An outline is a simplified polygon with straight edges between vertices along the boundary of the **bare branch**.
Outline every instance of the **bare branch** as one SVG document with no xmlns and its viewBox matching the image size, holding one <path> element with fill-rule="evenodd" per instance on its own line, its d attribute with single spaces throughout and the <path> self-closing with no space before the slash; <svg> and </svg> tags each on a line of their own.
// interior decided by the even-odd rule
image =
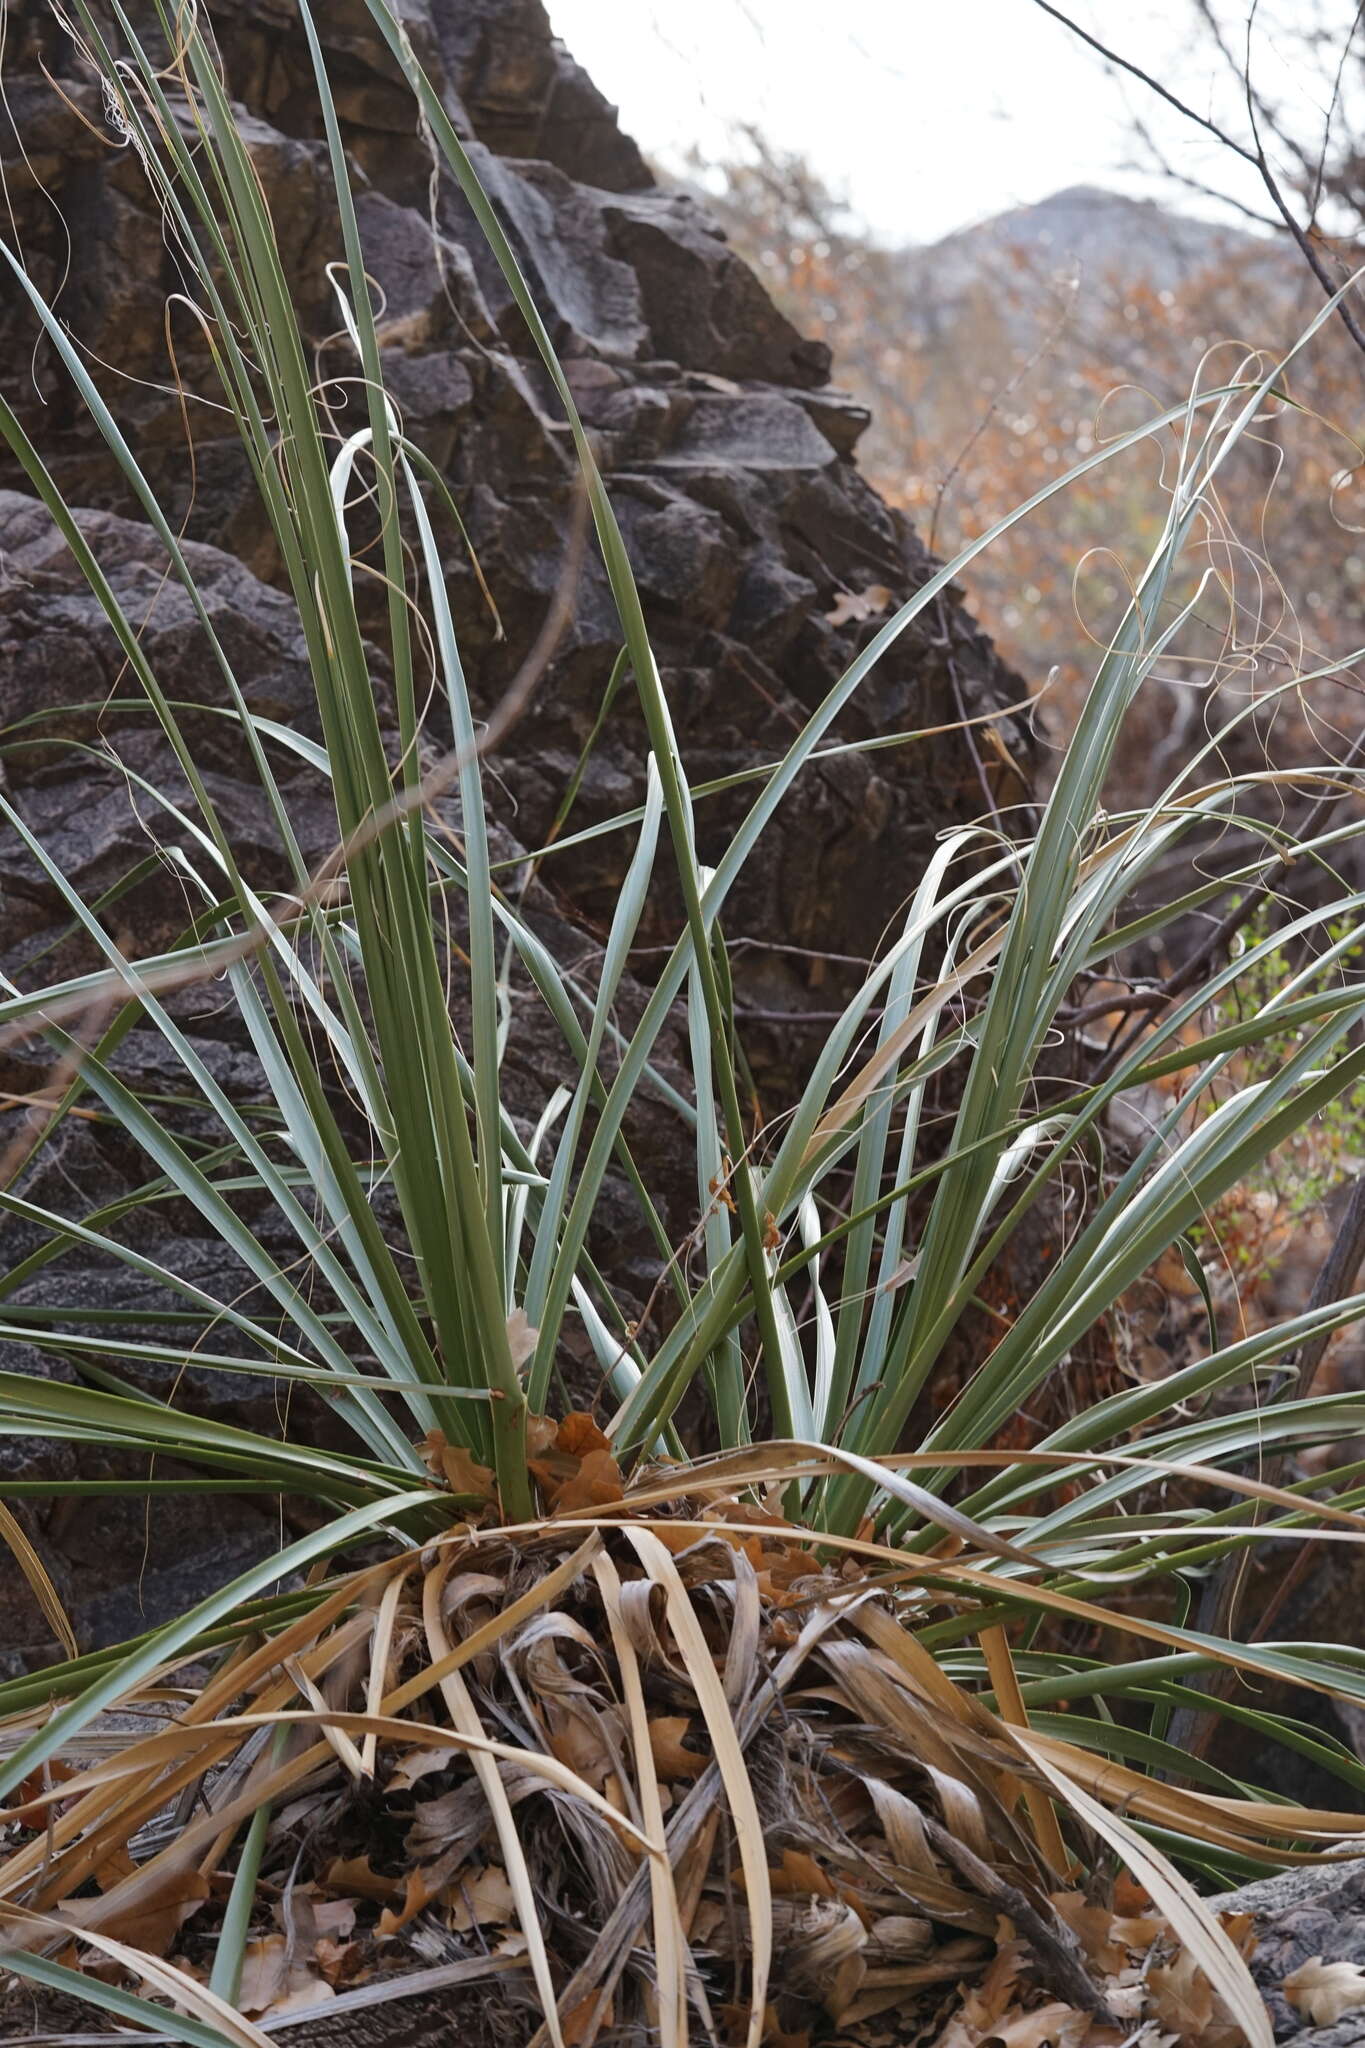
<svg viewBox="0 0 1365 2048">
<path fill-rule="evenodd" d="M 1280 217 L 1328 298 L 1335 297 L 1340 287 L 1323 262 L 1311 234 L 1302 227 L 1286 200 L 1261 144 L 1256 98 L 1250 81 L 1249 64 L 1242 74 L 1255 140 L 1254 147 L 1249 148 L 1208 117 L 1197 112 L 1142 67 L 1114 51 L 1053 4 L 1053 0 L 1034 0 L 1034 4 L 1068 29 L 1112 67 L 1137 79 L 1180 115 L 1210 135 L 1233 154 L 1256 169 Z M 1365 354 L 1365 334 L 1344 299 L 1336 307 L 1337 314 L 1357 347 Z M 1255 13 L 1254 6 L 1248 24 L 1249 33 Z"/>
</svg>

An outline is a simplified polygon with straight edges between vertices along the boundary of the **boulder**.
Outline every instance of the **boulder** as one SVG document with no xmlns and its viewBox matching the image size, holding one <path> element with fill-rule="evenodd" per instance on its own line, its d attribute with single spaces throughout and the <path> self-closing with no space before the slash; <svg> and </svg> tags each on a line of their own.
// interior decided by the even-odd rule
<svg viewBox="0 0 1365 2048">
<path fill-rule="evenodd" d="M 1330 2024 L 1317 2025 L 1283 1994 L 1284 1979 L 1314 1960 L 1349 1963 L 1365 1974 L 1365 1859 L 1340 1864 L 1299 1868 L 1254 1882 L 1209 1902 L 1222 1913 L 1252 1914 L 1257 1942 L 1249 1967 L 1267 2003 L 1277 2043 L 1294 2043 L 1296 2048 L 1361 2048 L 1365 2041 L 1365 2004 L 1347 2011 Z"/>
</svg>

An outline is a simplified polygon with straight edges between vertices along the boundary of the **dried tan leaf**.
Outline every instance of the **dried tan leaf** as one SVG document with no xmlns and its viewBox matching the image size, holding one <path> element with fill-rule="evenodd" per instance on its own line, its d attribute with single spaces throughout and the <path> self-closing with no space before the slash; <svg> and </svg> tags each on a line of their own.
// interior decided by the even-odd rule
<svg viewBox="0 0 1365 2048">
<path fill-rule="evenodd" d="M 334 1859 L 327 1867 L 322 1880 L 328 1890 L 357 1896 L 384 1903 L 400 1898 L 404 1888 L 397 1878 L 374 1871 L 366 1855 L 349 1859 Z"/>
<path fill-rule="evenodd" d="M 602 1715 L 550 1699 L 543 1699 L 540 1706 L 548 1728 L 548 1747 L 555 1757 L 600 1792 L 605 1791 L 612 1775 L 613 1753 L 607 1737 L 609 1724 Z"/>
<path fill-rule="evenodd" d="M 1235 1913 L 1220 1913 L 1219 1918 L 1224 1931 L 1242 1956 L 1248 1960 L 1254 1955 L 1259 1944 L 1259 1938 L 1256 1929 L 1256 1915 L 1250 1912 Z"/>
<path fill-rule="evenodd" d="M 15 1515 L 4 1503 L 0 1501 L 0 1538 L 9 1548 L 24 1575 L 45 1618 L 70 1658 L 76 1658 L 81 1654 L 73 1629 L 62 1602 L 41 1558 Z"/>
<path fill-rule="evenodd" d="M 170 1869 L 159 1881 L 153 1878 L 150 1889 L 123 1910 L 107 1911 L 105 1899 L 70 1899 L 60 1908 L 60 1919 L 89 1933 L 86 1921 L 96 1922 L 110 1939 L 151 1956 L 164 1957 L 169 1952 L 181 1927 L 200 1907 L 210 1894 L 207 1880 L 196 1870 Z"/>
<path fill-rule="evenodd" d="M 1288 2000 L 1316 2026 L 1331 2026 L 1346 2012 L 1365 2005 L 1365 1973 L 1348 1961 L 1326 1962 L 1319 1956 L 1311 1958 L 1283 1980 L 1282 1988 Z"/>
<path fill-rule="evenodd" d="M 291 1944 L 283 1934 L 273 1933 L 245 1944 L 237 2001 L 239 2008 L 250 2018 L 261 2018 L 301 2009 L 329 2001 L 335 1994 L 331 1985 L 319 1971 L 313 1959 L 291 1952 Z"/>
<path fill-rule="evenodd" d="M 426 1775 L 448 1768 L 454 1759 L 451 1750 L 427 1749 L 415 1749 L 400 1757 L 394 1766 L 387 1781 L 386 1791 L 394 1792 L 408 1790 Z"/>
<path fill-rule="evenodd" d="M 579 1463 L 577 1471 L 554 1493 L 553 1504 L 555 1512 L 564 1513 L 609 1505 L 624 1498 L 624 1486 L 617 1462 L 608 1449 L 590 1451 Z"/>
<path fill-rule="evenodd" d="M 828 1872 L 808 1853 L 788 1847 L 784 1849 L 781 1866 L 770 1870 L 770 1883 L 775 1896 L 810 1896 L 829 1898 L 836 1896 L 838 1889 Z"/>
<path fill-rule="evenodd" d="M 566 2012 L 562 2020 L 565 2048 L 591 2048 L 591 2044 L 604 2029 L 609 2029 L 614 2019 L 614 2001 L 609 1997 L 603 2000 L 599 1993 L 590 1993 Z"/>
<path fill-rule="evenodd" d="M 365 1704 L 368 1715 L 378 1715 L 385 1695 L 389 1688 L 390 1668 L 393 1656 L 399 1606 L 412 1564 L 394 1576 L 383 1590 L 378 1604 L 370 1650 L 370 1666 L 366 1683 Z M 372 1732 L 364 1736 L 360 1750 L 363 1775 L 373 1780 L 378 1756 L 378 1736 Z"/>
<path fill-rule="evenodd" d="M 854 622 L 862 622 L 883 613 L 892 600 L 893 593 L 886 585 L 873 584 L 860 591 L 843 590 L 837 593 L 833 607 L 825 614 L 827 622 L 838 627 Z"/>
<path fill-rule="evenodd" d="M 1113 1891 L 1113 1905 L 1116 1915 L 1127 1918 L 1137 1918 L 1149 1912 L 1153 1902 L 1144 1887 L 1137 1883 L 1126 1870 L 1120 1870 L 1114 1882 Z"/>
<path fill-rule="evenodd" d="M 541 1415 L 528 1415 L 526 1425 L 527 1457 L 532 1460 L 542 1455 L 554 1445 L 559 1427 L 551 1418 Z"/>
<path fill-rule="evenodd" d="M 1110 1923 L 1113 1940 L 1129 1951 L 1144 1955 L 1165 1931 L 1165 1924 L 1158 1918 L 1150 1914 L 1139 1917 L 1123 1917 L 1116 1915 Z M 1243 1947 L 1239 1941 L 1234 1943 L 1245 1958 L 1255 1947 L 1254 1938 L 1250 1947 Z M 1233 1916 L 1219 1916 L 1226 1930 L 1230 1927 Z"/>
<path fill-rule="evenodd" d="M 1004 2012 L 1013 2000 L 1015 1983 L 1022 1965 L 1024 1954 L 1023 1944 L 1015 1939 L 1006 1938 L 1000 1940 L 996 1953 L 980 1985 L 968 1994 L 964 2002 L 964 2016 L 969 2023 L 979 2029 L 989 2028 Z"/>
<path fill-rule="evenodd" d="M 604 1554 L 593 1561 L 593 1572 L 601 1592 L 611 1640 L 617 1659 L 636 1767 L 640 1807 L 644 1823 L 656 1840 L 664 1840 L 663 1804 L 664 1794 L 654 1756 L 638 1654 L 623 1613 L 621 1580 L 613 1562 Z M 657 1984 L 656 2011 L 660 2048 L 688 2048 L 686 1969 L 687 1931 L 669 1857 L 651 1857 L 649 1870 Z"/>
<path fill-rule="evenodd" d="M 610 1449 L 610 1440 L 588 1411 L 570 1411 L 560 1424 L 556 1433 L 555 1448 L 569 1455 L 583 1457 L 592 1452 Z"/>
<path fill-rule="evenodd" d="M 539 1331 L 529 1324 L 524 1308 L 517 1307 L 507 1318 L 507 1334 L 513 1365 L 519 1368 L 533 1356 L 537 1346 Z"/>
<path fill-rule="evenodd" d="M 554 1513 L 589 1510 L 614 1503 L 623 1497 L 624 1485 L 607 1436 L 588 1412 L 573 1410 L 558 1426 L 550 1443 L 543 1442 L 543 1431 L 538 1431 L 534 1442 L 528 1429 L 528 1464 Z"/>
<path fill-rule="evenodd" d="M 419 1866 L 406 1872 L 403 1904 L 399 1908 L 385 1907 L 377 1924 L 376 1933 L 380 1940 L 394 1935 L 437 1897 L 442 1888 L 439 1882 L 433 1885 Z"/>
<path fill-rule="evenodd" d="M 1127 1960 L 1127 1946 L 1116 1932 L 1119 1924 L 1113 1914 L 1102 1906 L 1089 1904 L 1080 1891 L 1051 1894 L 1051 1902 L 1059 1915 L 1077 1936 L 1089 1960 L 1103 1973 L 1114 1974 L 1124 1967 Z"/>
<path fill-rule="evenodd" d="M 452 1902 L 449 1917 L 451 1927 L 457 1931 L 468 1931 L 475 1925 L 506 1925 L 516 1920 L 516 1902 L 505 1872 L 499 1866 L 488 1865 L 453 1880 L 449 1888 Z"/>
<path fill-rule="evenodd" d="M 1228 2010 L 1188 1950 L 1182 1949 L 1170 1965 L 1151 1968 L 1147 1981 L 1153 2005 L 1162 2026 L 1175 2034 L 1183 2048 L 1242 2048 L 1243 2035 Z"/>
<path fill-rule="evenodd" d="M 887 1915 L 875 1921 L 869 1933 L 869 1949 L 874 1960 L 920 1961 L 931 1954 L 935 1946 L 932 1925 L 927 1919 L 904 1915 Z"/>
<path fill-rule="evenodd" d="M 750 1998 L 745 2048 L 760 2048 L 772 1957 L 772 1902 L 762 1825 L 739 1737 L 703 1631 L 672 1556 L 650 1531 L 637 1525 L 626 1525 L 626 1532 L 649 1578 L 664 1589 L 669 1625 L 699 1701 L 729 1805 L 747 1893 L 751 1943 Z"/>
<path fill-rule="evenodd" d="M 369 1945 L 363 1941 L 337 1941 L 324 1936 L 315 1946 L 314 1959 L 322 1975 L 334 1989 L 342 1985 L 349 1988 L 365 1982 L 374 1972 L 366 1959 L 370 1952 Z"/>
<path fill-rule="evenodd" d="M 0 1823 L 42 1829 L 46 1827 L 48 1815 L 53 1809 L 52 1795 L 56 1787 L 75 1777 L 80 1767 L 55 1756 L 38 1769 L 28 1774 L 15 1789 L 13 1805 L 0 1805 Z"/>
<path fill-rule="evenodd" d="M 1029 2012 L 1015 2008 L 993 2026 L 993 2038 L 1003 2048 L 1078 2048 L 1091 2030 L 1090 2015 L 1060 2002 L 1052 2002 Z"/>
<path fill-rule="evenodd" d="M 490 1503 L 495 1497 L 495 1476 L 491 1469 L 476 1462 L 466 1447 L 449 1445 L 443 1432 L 438 1429 L 429 1432 L 420 1446 L 422 1458 L 432 1476 L 443 1482 L 452 1493 Z"/>
<path fill-rule="evenodd" d="M 135 1873 L 137 1867 L 126 1845 L 120 1845 L 108 1859 L 96 1867 L 93 1873 L 94 1880 L 101 1891 L 110 1890 L 116 1884 Z"/>
<path fill-rule="evenodd" d="M 695 1777 L 704 1769 L 707 1759 L 695 1751 L 685 1747 L 683 1739 L 691 1728 L 690 1716 L 663 1716 L 651 1719 L 649 1723 L 650 1749 L 655 1768 L 660 1778 L 670 1782 Z"/>
<path fill-rule="evenodd" d="M 307 1910 L 306 1924 L 311 1938 L 326 1938 L 343 1939 L 353 1933 L 359 1901 L 353 1898 L 328 1899 L 312 1896 L 310 1887 L 304 1900 Z M 294 1893 L 295 1920 L 303 1920 L 298 1908 L 303 1887 L 298 1887 Z"/>
</svg>

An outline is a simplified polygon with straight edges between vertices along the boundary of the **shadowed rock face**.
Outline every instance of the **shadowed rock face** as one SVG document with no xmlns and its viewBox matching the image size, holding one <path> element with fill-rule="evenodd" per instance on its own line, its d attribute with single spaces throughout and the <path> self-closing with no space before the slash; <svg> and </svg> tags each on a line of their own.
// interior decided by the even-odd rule
<svg viewBox="0 0 1365 2048">
<path fill-rule="evenodd" d="M 834 623 L 837 596 L 882 585 L 899 603 L 933 566 L 909 524 L 879 501 L 852 462 L 865 414 L 829 386 L 827 353 L 795 332 L 694 200 L 661 189 L 589 80 L 552 38 L 539 0 L 404 0 L 399 11 L 513 237 L 588 424 L 631 552 L 689 772 L 699 781 L 777 757 L 881 619 Z M 500 641 L 463 546 L 451 540 L 446 566 L 476 701 L 492 707 L 534 641 L 562 570 L 575 473 L 567 432 L 520 318 L 459 192 L 440 178 L 402 86 L 360 0 L 317 9 L 353 170 L 368 271 L 382 296 L 385 373 L 410 432 L 446 473 L 506 632 Z M 188 533 L 213 613 L 252 706 L 306 729 L 312 717 L 304 648 L 239 445 L 212 407 L 191 399 L 192 465 L 176 386 L 212 393 L 201 333 L 172 296 L 184 285 L 134 152 L 114 146 L 96 86 L 38 0 L 9 22 L 0 152 L 29 271 L 83 346 L 158 496 Z M 915 885 L 935 833 L 982 810 L 982 770 L 961 738 L 951 736 L 809 770 L 730 901 L 728 933 L 821 953 L 868 955 Z M 0 379 L 131 611 L 170 696 L 206 705 L 192 727 L 214 789 L 262 886 L 281 877 L 271 824 L 213 707 L 214 675 L 183 598 L 163 582 L 160 550 L 19 293 L 0 291 Z M 311 71 L 291 0 L 216 0 L 209 10 L 321 375 L 352 374 L 325 266 L 341 254 Z M 120 674 L 114 641 L 18 465 L 4 457 L 0 493 L 0 726 L 58 706 L 101 704 Z M 493 801 L 505 851 L 541 843 L 597 716 L 620 636 L 603 573 L 591 559 L 581 574 L 572 626 L 496 766 Z M 38 745 L 3 758 L 11 799 L 89 897 L 112 885 L 168 833 L 111 758 Z M 830 737 L 845 739 L 941 724 L 1022 694 L 958 603 L 945 599 L 900 640 Z M 551 938 L 590 961 L 629 846 L 610 838 L 546 863 L 537 913 Z M 86 1640 L 129 1625 L 105 1603 L 143 1549 L 143 1510 L 107 1503 L 104 1577 L 59 1516 L 45 1534 Z M 73 1124 L 32 1169 L 40 1198 L 77 1215 L 148 1176 L 131 1145 Z M 63 920 L 45 878 L 11 835 L 0 844 L 0 965 L 18 981 Z M 576 823 L 610 815 L 638 800 L 644 781 L 644 728 L 623 690 L 586 769 Z M 276 1537 L 273 1518 L 213 1505 L 222 1550 L 184 1506 L 163 1533 L 182 1559 L 177 1602 Z M 838 966 L 822 982 L 797 955 L 750 946 L 735 953 L 740 1004 L 769 1013 L 829 1004 Z M 184 926 L 184 898 L 163 868 L 122 896 L 110 924 L 146 947 Z M 112 744 L 140 774 L 166 776 L 165 748 L 138 718 L 81 711 L 59 721 L 62 737 Z M 261 1083 L 226 1019 L 187 997 L 184 1017 L 235 1093 Z M 510 1063 L 515 1109 L 534 1115 L 549 1047 L 528 1002 L 519 1006 Z M 123 1271 L 57 1277 L 56 1267 L 30 1281 L 28 1300 L 144 1303 Z M 686 1231 L 693 1169 L 661 1116 L 644 1138 Z M 750 1057 L 774 1089 L 799 1065 L 810 1034 L 755 1024 Z M 212 1381 L 195 1398 L 268 1427 L 275 1408 L 265 1383 Z M 171 1208 L 145 1227 L 157 1259 L 193 1263 L 214 1253 Z M 324 791 L 301 774 L 295 790 L 303 849 L 322 854 L 334 835 Z M 702 858 L 714 858 L 749 801 L 745 790 L 698 806 Z M 0 1593 L 0 1637 L 36 1655 L 44 1632 L 33 1609 Z M 633 1236 L 622 1204 L 618 1260 L 645 1294 L 652 1251 Z M 154 1087 L 160 1044 L 135 1033 L 122 1054 L 129 1077 Z M 5 1443 L 8 1470 L 56 1471 L 60 1455 Z M 0 1062 L 4 1087 L 33 1088 L 39 1053 Z M 61 1360 L 9 1352 L 0 1364 L 66 1372 Z M 1 1270 L 31 1247 L 8 1229 Z M 645 939 L 673 936 L 666 902 Z"/>
</svg>

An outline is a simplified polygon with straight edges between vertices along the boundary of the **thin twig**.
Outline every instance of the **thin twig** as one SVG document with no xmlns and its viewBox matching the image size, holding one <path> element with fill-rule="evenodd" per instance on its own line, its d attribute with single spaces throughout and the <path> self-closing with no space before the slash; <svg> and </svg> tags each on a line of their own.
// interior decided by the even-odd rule
<svg viewBox="0 0 1365 2048">
<path fill-rule="evenodd" d="M 1124 57 L 1097 38 L 1049 0 L 1034 0 L 1034 4 L 1095 51 L 1107 64 L 1133 76 L 1188 121 L 1192 122 L 1257 171 L 1273 204 L 1326 295 L 1333 299 L 1340 287 L 1321 260 L 1311 238 L 1292 212 L 1272 171 L 1260 140 L 1255 103 L 1248 72 L 1243 74 L 1255 142 L 1254 148 L 1240 142 L 1209 117 L 1202 115 L 1135 62 Z M 1344 298 L 1335 310 L 1357 347 L 1365 354 L 1365 335 Z"/>
</svg>

